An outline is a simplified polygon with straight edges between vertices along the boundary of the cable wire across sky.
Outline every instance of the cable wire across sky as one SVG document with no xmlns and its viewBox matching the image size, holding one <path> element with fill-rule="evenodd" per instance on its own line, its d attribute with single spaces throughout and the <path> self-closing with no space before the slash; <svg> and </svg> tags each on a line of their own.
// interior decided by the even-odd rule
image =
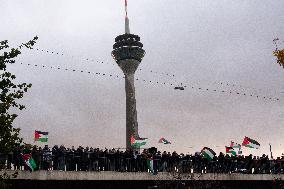
<svg viewBox="0 0 284 189">
<path fill-rule="evenodd" d="M 243 92 L 237 92 L 230 90 L 224 90 L 205 88 L 200 86 L 194 85 L 185 85 L 184 88 L 189 89 L 206 92 L 210 92 L 225 93 L 232 95 L 242 96 L 245 97 L 249 97 L 266 100 L 274 101 L 278 101 L 281 100 L 277 97 L 260 96 L 260 95 L 251 94 Z M 63 68 L 58 66 L 42 65 L 36 64 L 28 64 L 20 63 L 21 65 L 25 65 L 29 66 L 38 67 L 49 69 L 65 71 L 73 72 L 90 74 L 103 77 L 109 77 L 117 79 L 122 79 L 125 77 L 123 76 L 116 75 L 114 74 L 110 74 L 99 72 L 87 71 L 76 69 L 67 68 Z M 141 81 L 148 84 L 155 84 L 162 85 L 173 88 L 178 85 L 178 84 L 166 82 L 162 82 L 150 80 L 147 80 L 139 78 L 135 78 L 136 81 Z"/>
<path fill-rule="evenodd" d="M 66 56 L 66 54 L 61 52 L 60 54 L 60 52 L 56 52 L 51 50 L 47 50 L 43 49 L 35 48 L 36 51 L 39 51 L 55 55 L 62 56 Z M 110 63 L 102 61 L 99 61 L 92 58 L 83 58 L 81 59 L 89 62 L 94 62 L 98 63 L 107 64 L 115 65 L 114 63 Z M 163 76 L 174 77 L 175 77 L 175 74 L 167 73 L 163 72 L 159 72 L 151 70 L 150 69 L 150 73 L 158 74 Z M 140 67 L 138 70 L 142 71 L 142 70 Z M 74 58 L 74 56 L 71 56 L 71 58 Z"/>
<path fill-rule="evenodd" d="M 246 86 L 245 86 L 231 83 L 223 81 L 218 81 L 220 82 L 214 82 L 214 84 L 225 86 L 228 86 L 234 88 L 240 87 L 244 89 L 243 90 L 251 89 L 258 92 L 260 91 L 264 91 L 265 90 Z M 186 83 L 184 82 L 177 82 L 176 79 L 176 74 L 164 72 L 159 72 L 152 70 L 151 70 L 148 72 L 162 76 L 165 76 L 174 79 L 173 83 Z M 53 50 L 49 50 L 38 48 L 34 48 L 34 50 L 50 54 L 51 55 L 64 56 L 68 56 L 68 55 L 68 54 L 61 52 L 57 52 Z M 103 64 L 115 65 L 114 63 L 110 63 L 103 61 L 96 60 L 93 58 L 83 58 L 82 56 L 81 60 L 94 63 Z M 261 95 L 254 94 L 255 97 L 259 98 Z M 69 55 L 71 58 L 76 58 L 76 56 L 73 56 Z M 141 67 L 137 69 L 140 71 L 142 71 Z M 273 99 L 270 97 L 265 97 L 268 99 Z M 231 89 L 231 91 L 233 90 L 235 89 Z M 241 90 L 239 89 L 238 89 L 239 91 Z M 277 99 L 276 97 L 275 99 Z"/>
</svg>

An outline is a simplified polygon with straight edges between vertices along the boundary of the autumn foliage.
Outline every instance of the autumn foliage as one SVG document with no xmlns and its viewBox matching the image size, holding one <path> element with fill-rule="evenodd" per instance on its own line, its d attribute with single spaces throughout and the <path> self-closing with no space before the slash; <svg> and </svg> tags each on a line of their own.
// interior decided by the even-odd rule
<svg viewBox="0 0 284 189">
<path fill-rule="evenodd" d="M 279 39 L 277 38 L 273 40 L 274 43 L 276 47 L 275 51 L 273 51 L 273 55 L 277 58 L 277 63 L 284 68 L 284 49 L 279 49 L 278 47 L 278 43 Z"/>
</svg>

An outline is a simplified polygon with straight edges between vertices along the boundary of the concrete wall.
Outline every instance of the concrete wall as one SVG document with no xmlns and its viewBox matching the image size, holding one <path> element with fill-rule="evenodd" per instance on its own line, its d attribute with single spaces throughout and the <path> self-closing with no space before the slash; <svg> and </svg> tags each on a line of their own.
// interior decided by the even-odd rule
<svg viewBox="0 0 284 189">
<path fill-rule="evenodd" d="M 265 181 L 284 180 L 284 174 L 241 174 L 237 173 L 231 174 L 210 174 L 212 173 L 204 174 L 188 174 L 158 173 L 157 175 L 153 175 L 150 173 L 121 172 L 109 172 L 105 171 L 103 172 L 84 172 L 80 171 L 76 172 L 68 171 L 70 172 L 58 171 L 37 171 L 33 172 L 25 171 L 18 171 L 18 175 L 16 179 L 25 180 L 49 180 L 74 181 L 87 180 L 92 181 L 115 180 L 119 181 L 120 180 L 125 180 L 134 181 L 132 180 L 141 181 L 146 180 L 150 181 L 161 180 L 189 180 L 187 181 L 194 180 L 220 180 L 224 181 L 245 180 L 257 181 L 260 180 Z M 14 171 L 7 171 L 8 175 L 14 173 Z M 4 174 L 1 171 L 0 174 Z"/>
</svg>

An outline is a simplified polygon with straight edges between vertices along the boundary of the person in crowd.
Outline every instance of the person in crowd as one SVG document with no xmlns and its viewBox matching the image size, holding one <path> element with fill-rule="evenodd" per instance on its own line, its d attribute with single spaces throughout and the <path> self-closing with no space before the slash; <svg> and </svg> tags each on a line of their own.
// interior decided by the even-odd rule
<svg viewBox="0 0 284 189">
<path fill-rule="evenodd" d="M 37 148 L 38 147 L 34 145 L 31 152 L 32 156 L 33 160 L 34 159 L 36 166 L 37 167 L 33 170 L 39 170 L 41 169 L 40 164 L 41 166 L 42 152 L 41 147 Z"/>
<path fill-rule="evenodd" d="M 52 152 L 49 148 L 48 145 L 45 145 L 45 146 L 42 151 L 43 156 L 42 161 L 42 170 L 49 170 L 51 168 L 52 158 Z"/>
<path fill-rule="evenodd" d="M 120 171 L 121 165 L 120 150 L 121 149 L 117 149 L 115 153 L 114 152 L 115 164 L 115 171 Z"/>
<path fill-rule="evenodd" d="M 57 153 L 59 154 L 57 154 L 58 158 L 58 170 L 64 171 L 65 169 L 65 164 L 66 150 L 63 144 L 62 146 L 61 144 L 60 148 L 59 148 Z"/>
<path fill-rule="evenodd" d="M 13 153 L 12 160 L 13 158 L 12 162 L 14 165 L 14 169 L 16 170 L 20 170 L 21 167 L 23 163 L 22 160 L 21 154 L 23 153 L 22 150 L 22 146 L 21 148 L 20 144 L 18 144 L 12 153 Z"/>
<path fill-rule="evenodd" d="M 77 170 L 76 169 L 76 160 L 77 162 L 76 157 L 76 153 L 77 155 L 76 150 L 74 146 L 71 147 L 70 156 L 70 164 L 69 162 L 70 166 L 70 170 L 73 171 Z"/>
<path fill-rule="evenodd" d="M 109 161 L 109 169 L 110 171 L 114 171 L 115 169 L 115 154 L 116 152 L 114 148 L 110 150 L 109 151 L 108 157 Z"/>
<path fill-rule="evenodd" d="M 59 155 L 58 157 L 59 153 L 59 150 L 58 145 L 55 145 L 52 149 L 52 156 L 53 166 L 52 164 L 53 170 L 58 170 L 59 164 L 59 160 L 58 162 Z"/>
</svg>

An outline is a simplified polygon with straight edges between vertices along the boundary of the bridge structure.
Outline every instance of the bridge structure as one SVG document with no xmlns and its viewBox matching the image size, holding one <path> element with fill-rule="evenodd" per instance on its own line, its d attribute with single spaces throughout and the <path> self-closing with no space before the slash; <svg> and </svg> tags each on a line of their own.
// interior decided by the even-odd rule
<svg viewBox="0 0 284 189">
<path fill-rule="evenodd" d="M 262 180 L 271 181 L 281 180 L 284 181 L 284 174 L 253 174 L 233 173 L 229 174 L 225 173 L 189 173 L 167 172 L 160 172 L 154 175 L 155 174 L 144 172 L 127 172 L 105 171 L 96 172 L 94 171 L 65 171 L 53 170 L 43 171 L 45 170 L 31 172 L 22 170 L 18 170 L 18 176 L 14 179 L 19 180 L 71 180 L 69 181 L 76 180 L 138 180 L 150 180 L 154 181 L 159 180 L 186 180 L 190 181 L 197 180 L 201 181 L 210 180 L 234 180 L 238 181 L 251 180 L 258 181 Z M 16 171 L 10 170 L 6 173 L 11 174 Z"/>
<path fill-rule="evenodd" d="M 207 174 L 193 173 L 163 172 L 154 175 L 150 173 L 136 172 L 118 172 L 106 171 L 96 172 L 74 171 L 64 172 L 66 171 L 37 171 L 33 172 L 25 171 L 18 171 L 18 176 L 10 180 L 13 189 L 24 185 L 25 186 L 31 189 L 36 188 L 58 188 L 62 189 L 67 188 L 139 188 L 185 188 L 189 189 L 206 188 L 231 188 L 268 189 L 278 188 L 280 189 L 284 187 L 284 174 L 245 174 L 239 173 L 225 174 L 205 173 Z M 16 171 L 7 171 L 8 174 L 12 174 Z M 0 174 L 4 174 L 1 171 Z"/>
</svg>

